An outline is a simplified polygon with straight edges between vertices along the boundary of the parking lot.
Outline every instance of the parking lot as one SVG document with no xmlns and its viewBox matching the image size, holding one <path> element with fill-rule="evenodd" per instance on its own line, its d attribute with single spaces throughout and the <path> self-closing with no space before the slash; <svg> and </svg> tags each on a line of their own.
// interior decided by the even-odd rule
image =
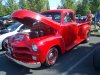
<svg viewBox="0 0 100 75">
<path fill-rule="evenodd" d="M 100 75 L 100 72 L 96 71 L 93 67 L 92 59 L 93 57 L 93 52 L 94 52 L 96 47 L 100 45 L 100 37 L 92 36 L 91 35 L 90 42 L 88 43 L 81 44 L 73 49 L 69 52 L 67 52 L 63 55 L 61 55 L 55 65 L 51 67 L 46 67 L 42 66 L 41 68 L 35 69 L 29 69 L 25 67 L 19 65 L 13 62 L 6 57 L 3 52 L 0 52 L 0 75 Z"/>
</svg>

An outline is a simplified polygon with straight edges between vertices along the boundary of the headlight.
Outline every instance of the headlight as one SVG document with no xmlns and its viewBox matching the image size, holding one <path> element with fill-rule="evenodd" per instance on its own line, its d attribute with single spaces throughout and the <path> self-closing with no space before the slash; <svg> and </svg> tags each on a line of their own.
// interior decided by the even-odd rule
<svg viewBox="0 0 100 75">
<path fill-rule="evenodd" d="M 35 51 L 35 53 L 38 49 L 37 45 L 33 44 L 32 47 L 33 51 Z"/>
</svg>

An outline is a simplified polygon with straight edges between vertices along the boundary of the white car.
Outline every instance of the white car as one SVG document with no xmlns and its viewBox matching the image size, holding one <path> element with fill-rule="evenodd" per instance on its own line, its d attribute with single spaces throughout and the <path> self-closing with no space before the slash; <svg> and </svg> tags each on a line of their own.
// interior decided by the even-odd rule
<svg viewBox="0 0 100 75">
<path fill-rule="evenodd" d="M 11 25 L 4 29 L 0 30 L 0 50 L 4 50 L 3 46 L 5 46 L 3 44 L 5 39 L 10 36 L 17 34 L 18 32 L 24 25 L 18 22 L 16 23 L 15 23 Z"/>
</svg>

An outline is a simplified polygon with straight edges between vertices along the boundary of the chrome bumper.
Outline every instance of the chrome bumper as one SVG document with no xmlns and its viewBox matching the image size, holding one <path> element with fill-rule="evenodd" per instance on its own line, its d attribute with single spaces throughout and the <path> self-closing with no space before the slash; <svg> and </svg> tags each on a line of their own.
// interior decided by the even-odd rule
<svg viewBox="0 0 100 75">
<path fill-rule="evenodd" d="M 37 68 L 41 66 L 41 63 L 40 62 L 32 63 L 34 64 L 26 63 L 22 62 L 13 58 L 7 54 L 6 55 L 7 57 L 13 61 L 20 65 L 22 65 L 28 68 Z"/>
<path fill-rule="evenodd" d="M 0 39 L 0 50 L 2 50 L 2 41 Z"/>
</svg>

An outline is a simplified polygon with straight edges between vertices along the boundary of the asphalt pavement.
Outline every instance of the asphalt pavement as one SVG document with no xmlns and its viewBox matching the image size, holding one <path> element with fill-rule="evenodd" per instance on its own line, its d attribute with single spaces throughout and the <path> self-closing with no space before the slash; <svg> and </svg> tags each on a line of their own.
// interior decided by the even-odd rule
<svg viewBox="0 0 100 75">
<path fill-rule="evenodd" d="M 46 67 L 42 66 L 41 68 L 33 69 L 29 69 L 20 65 L 19 65 L 15 63 L 9 59 L 4 55 L 4 52 L 0 52 L 0 75 L 100 75 L 100 71 L 96 71 L 93 66 L 93 54 L 95 50 L 96 47 L 100 45 L 100 37 L 92 36 L 91 35 L 90 42 L 88 43 L 81 44 L 76 47 L 70 51 L 65 53 L 64 55 L 61 55 L 55 65 L 51 67 Z"/>
</svg>

